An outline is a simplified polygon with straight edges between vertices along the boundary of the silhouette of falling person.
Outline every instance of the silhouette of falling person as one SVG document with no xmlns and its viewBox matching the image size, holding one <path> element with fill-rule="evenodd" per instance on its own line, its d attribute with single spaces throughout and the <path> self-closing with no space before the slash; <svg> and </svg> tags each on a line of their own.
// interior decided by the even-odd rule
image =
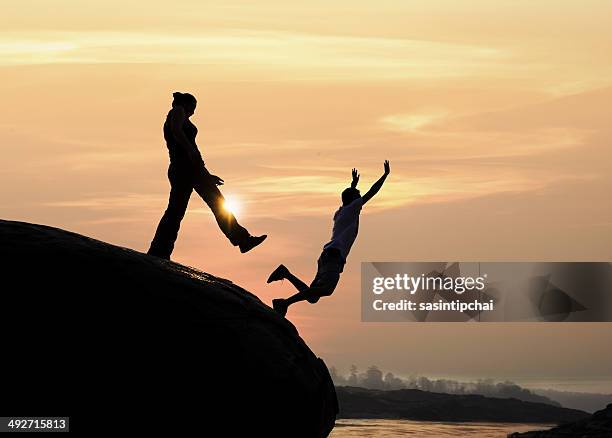
<svg viewBox="0 0 612 438">
<path fill-rule="evenodd" d="M 169 259 L 178 235 L 181 221 L 185 214 L 192 191 L 195 190 L 212 211 L 220 229 L 234 246 L 238 246 L 243 254 L 263 242 L 267 236 L 251 236 L 245 228 L 239 225 L 233 214 L 224 208 L 224 198 L 217 186 L 222 185 L 224 181 L 216 175 L 210 174 L 205 165 L 196 143 L 197 127 L 188 119 L 194 114 L 197 102 L 194 96 L 188 93 L 174 92 L 173 97 L 172 108 L 168 113 L 163 128 L 164 137 L 169 151 L 170 161 L 168 172 L 171 189 L 167 208 L 159 223 L 147 254 Z"/>
<path fill-rule="evenodd" d="M 388 160 L 384 163 L 384 174 L 376 181 L 365 195 L 361 196 L 357 186 L 359 179 L 359 175 L 356 169 L 352 169 L 352 180 L 351 187 L 346 189 L 342 193 L 342 205 L 335 213 L 333 219 L 334 223 L 331 240 L 325 244 L 317 263 L 318 267 L 315 278 L 309 286 L 294 275 L 282 264 L 277 267 L 268 278 L 267 283 L 288 279 L 299 292 L 286 299 L 274 299 L 272 303 L 275 310 L 285 317 L 288 307 L 292 304 L 305 300 L 311 303 L 317 303 L 321 297 L 332 295 L 337 285 L 349 252 L 358 234 L 359 222 L 359 217 L 362 207 L 366 203 L 379 191 L 390 172 L 390 166 Z"/>
</svg>

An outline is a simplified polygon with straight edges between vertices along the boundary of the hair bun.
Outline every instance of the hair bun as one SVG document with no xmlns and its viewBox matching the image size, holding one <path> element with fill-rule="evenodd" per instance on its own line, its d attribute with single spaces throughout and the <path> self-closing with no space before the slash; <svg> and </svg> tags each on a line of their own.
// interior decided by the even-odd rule
<svg viewBox="0 0 612 438">
<path fill-rule="evenodd" d="M 173 106 L 176 105 L 187 105 L 195 107 L 197 103 L 196 99 L 192 94 L 188 93 L 178 92 L 174 92 L 173 95 Z"/>
</svg>

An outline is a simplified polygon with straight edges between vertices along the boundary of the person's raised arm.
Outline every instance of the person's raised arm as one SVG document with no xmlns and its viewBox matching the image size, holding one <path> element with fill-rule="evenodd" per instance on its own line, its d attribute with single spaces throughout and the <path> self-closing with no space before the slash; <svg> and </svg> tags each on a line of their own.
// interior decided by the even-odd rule
<svg viewBox="0 0 612 438">
<path fill-rule="evenodd" d="M 389 161 L 385 159 L 384 166 L 384 173 L 372 186 L 365 195 L 362 196 L 363 204 L 367 203 L 375 194 L 377 194 L 380 189 L 385 181 L 390 172 L 390 168 Z"/>
</svg>

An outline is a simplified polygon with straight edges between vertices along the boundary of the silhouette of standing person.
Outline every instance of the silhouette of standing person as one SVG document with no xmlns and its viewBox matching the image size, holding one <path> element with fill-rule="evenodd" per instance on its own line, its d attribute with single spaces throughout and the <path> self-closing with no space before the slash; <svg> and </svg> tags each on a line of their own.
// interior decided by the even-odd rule
<svg viewBox="0 0 612 438">
<path fill-rule="evenodd" d="M 381 188 L 390 172 L 389 161 L 384 161 L 384 174 L 374 183 L 366 194 L 362 196 L 357 188 L 359 177 L 357 170 L 353 168 L 351 186 L 341 193 L 342 204 L 333 217 L 334 222 L 331 240 L 323 246 L 323 250 L 317 262 L 317 272 L 315 278 L 309 286 L 289 271 L 287 267 L 281 264 L 269 276 L 267 283 L 287 279 L 299 292 L 286 299 L 274 299 L 272 303 L 274 309 L 284 317 L 290 305 L 305 300 L 313 304 L 319 301 L 320 297 L 332 295 L 339 281 L 340 276 L 350 250 L 357 236 L 359 227 L 359 216 L 362 208 Z"/>
<path fill-rule="evenodd" d="M 188 119 L 195 113 L 197 102 L 194 96 L 188 93 L 174 92 L 173 97 L 172 108 L 168 113 L 163 128 L 164 137 L 169 151 L 170 161 L 168 172 L 171 189 L 167 208 L 159 223 L 147 254 L 169 259 L 179 232 L 180 224 L 185 214 L 192 191 L 195 190 L 212 211 L 220 229 L 234 246 L 238 246 L 243 254 L 264 241 L 267 236 L 251 236 L 245 228 L 239 225 L 233 214 L 224 209 L 224 198 L 217 186 L 222 185 L 224 181 L 217 176 L 209 173 L 196 144 L 197 127 Z"/>
</svg>

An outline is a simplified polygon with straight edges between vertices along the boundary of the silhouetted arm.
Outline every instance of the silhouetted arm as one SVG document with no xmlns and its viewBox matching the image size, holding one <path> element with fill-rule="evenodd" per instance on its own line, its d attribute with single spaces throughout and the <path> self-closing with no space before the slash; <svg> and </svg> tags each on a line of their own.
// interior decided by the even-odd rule
<svg viewBox="0 0 612 438">
<path fill-rule="evenodd" d="M 178 105 L 173 108 L 170 112 L 170 125 L 171 131 L 178 145 L 184 149 L 193 164 L 198 167 L 202 165 L 203 168 L 203 162 L 197 147 L 188 139 L 183 130 L 183 125 L 187 119 L 186 114 L 182 106 Z"/>
<path fill-rule="evenodd" d="M 211 174 L 206 168 L 196 145 L 189 141 L 182 128 L 187 118 L 186 114 L 182 106 L 178 105 L 171 110 L 170 115 L 170 125 L 171 131 L 178 144 L 185 150 L 190 160 L 197 171 L 202 172 L 204 176 L 210 178 L 215 185 L 221 185 L 225 182 L 220 177 Z"/>
<path fill-rule="evenodd" d="M 372 186 L 365 195 L 362 196 L 363 204 L 367 203 L 374 195 L 376 195 L 382 186 L 390 172 L 390 167 L 389 162 L 387 159 L 384 163 L 384 173 Z"/>
</svg>

